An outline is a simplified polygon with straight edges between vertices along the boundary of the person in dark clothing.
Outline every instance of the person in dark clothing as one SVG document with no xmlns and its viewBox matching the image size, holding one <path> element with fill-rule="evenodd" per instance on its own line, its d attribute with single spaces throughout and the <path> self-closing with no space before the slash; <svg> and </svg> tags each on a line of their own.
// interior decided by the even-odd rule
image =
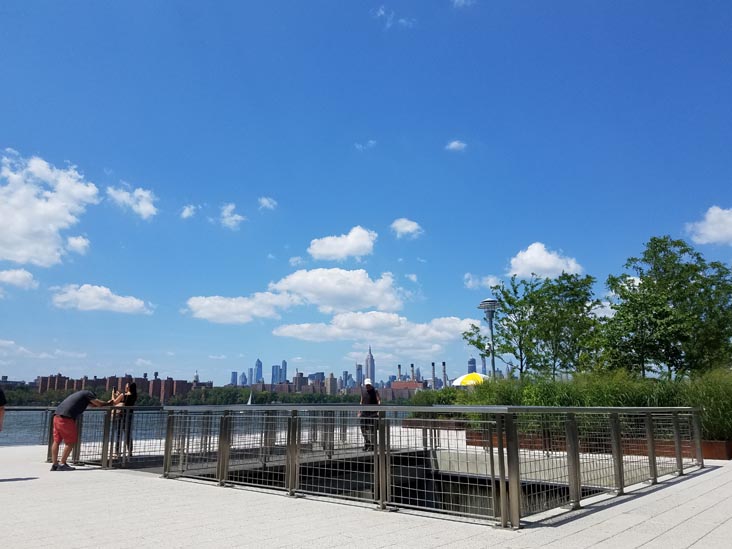
<svg viewBox="0 0 732 549">
<path fill-rule="evenodd" d="M 364 438 L 364 450 L 369 451 L 373 450 L 376 437 L 376 419 L 379 413 L 375 411 L 359 411 L 361 433 Z M 372 382 L 369 378 L 364 379 L 365 390 L 362 391 L 360 405 L 380 405 L 380 396 L 377 390 L 373 387 Z"/>
<path fill-rule="evenodd" d="M 4 418 L 5 410 L 5 406 L 7 403 L 5 395 L 1 387 L 0 390 L 0 432 L 2 431 L 3 427 Z"/>
<path fill-rule="evenodd" d="M 126 384 L 124 393 L 112 393 L 112 404 L 116 407 L 122 407 L 123 409 L 115 412 L 114 418 L 116 431 L 116 454 L 120 456 L 121 442 L 124 433 L 125 447 L 125 454 L 131 457 L 132 451 L 132 411 L 131 407 L 135 405 L 138 395 L 135 381 Z"/>
<path fill-rule="evenodd" d="M 98 399 L 94 393 L 88 390 L 81 390 L 70 395 L 57 406 L 53 420 L 53 441 L 51 454 L 52 462 L 51 471 L 65 471 L 75 469 L 67 464 L 67 459 L 78 439 L 76 420 L 86 409 L 90 404 L 94 407 L 99 407 L 111 404 L 111 401 L 104 402 Z M 65 444 L 60 463 L 58 459 L 59 447 L 62 440 Z"/>
</svg>

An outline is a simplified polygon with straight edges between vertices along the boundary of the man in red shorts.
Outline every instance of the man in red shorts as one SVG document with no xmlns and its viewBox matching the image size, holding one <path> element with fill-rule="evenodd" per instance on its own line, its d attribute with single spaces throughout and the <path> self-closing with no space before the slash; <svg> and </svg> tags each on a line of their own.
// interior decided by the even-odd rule
<svg viewBox="0 0 732 549">
<path fill-rule="evenodd" d="M 53 422 L 52 466 L 50 471 L 62 471 L 75 470 L 67 464 L 67 460 L 77 440 L 77 431 L 76 420 L 86 409 L 90 404 L 94 407 L 100 407 L 110 404 L 96 398 L 94 392 L 83 390 L 72 394 L 59 404 L 55 411 Z M 58 461 L 59 447 L 62 440 L 65 444 L 60 465 Z"/>
</svg>

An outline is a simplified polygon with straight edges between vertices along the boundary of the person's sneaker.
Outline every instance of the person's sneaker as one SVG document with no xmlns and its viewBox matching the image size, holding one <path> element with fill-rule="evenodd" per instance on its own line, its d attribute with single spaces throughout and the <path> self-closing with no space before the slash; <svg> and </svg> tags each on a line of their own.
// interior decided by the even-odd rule
<svg viewBox="0 0 732 549">
<path fill-rule="evenodd" d="M 57 471 L 59 467 L 58 464 L 53 464 L 50 470 L 51 471 Z"/>
<path fill-rule="evenodd" d="M 63 464 L 59 465 L 57 470 L 62 471 L 71 471 L 75 470 L 75 468 L 66 464 Z"/>
</svg>

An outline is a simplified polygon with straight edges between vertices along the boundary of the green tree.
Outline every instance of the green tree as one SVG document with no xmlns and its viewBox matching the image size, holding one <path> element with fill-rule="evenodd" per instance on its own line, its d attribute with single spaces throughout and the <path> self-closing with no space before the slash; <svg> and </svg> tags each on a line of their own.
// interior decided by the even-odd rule
<svg viewBox="0 0 732 549">
<path fill-rule="evenodd" d="M 641 257 L 630 257 L 624 266 L 632 275 L 609 276 L 607 286 L 616 295 L 612 308 L 617 312 L 607 325 L 607 344 L 611 363 L 621 366 L 623 362 L 644 374 L 648 366 L 663 366 L 668 375 L 686 375 L 732 364 L 732 271 L 720 262 L 707 263 L 702 255 L 684 241 L 665 236 L 650 238 Z"/>
<path fill-rule="evenodd" d="M 537 352 L 538 368 L 555 380 L 559 372 L 572 372 L 586 370 L 590 363 L 590 357 L 593 353 L 594 336 L 599 322 L 593 311 L 601 304 L 593 295 L 594 276 L 563 273 L 556 278 L 544 280 L 535 295 L 532 320 Z"/>
<path fill-rule="evenodd" d="M 530 369 L 536 354 L 534 331 L 534 316 L 536 305 L 536 298 L 541 282 L 534 275 L 529 279 L 518 279 L 514 274 L 507 285 L 503 283 L 491 288 L 494 296 L 498 302 L 494 324 L 494 335 L 495 355 L 513 371 L 518 371 L 520 378 Z M 463 333 L 463 339 L 470 345 L 476 348 L 481 357 L 490 357 L 489 338 L 483 335 L 479 326 L 471 325 L 471 329 Z"/>
</svg>

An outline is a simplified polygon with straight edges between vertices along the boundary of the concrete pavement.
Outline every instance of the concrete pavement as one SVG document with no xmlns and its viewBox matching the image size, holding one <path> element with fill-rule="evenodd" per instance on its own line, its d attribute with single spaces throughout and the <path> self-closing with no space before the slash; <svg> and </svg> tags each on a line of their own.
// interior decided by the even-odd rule
<svg viewBox="0 0 732 549">
<path fill-rule="evenodd" d="M 583 510 L 528 518 L 520 531 L 505 530 L 482 523 L 461 522 L 408 513 L 376 511 L 373 507 L 314 498 L 291 498 L 279 492 L 242 488 L 221 488 L 212 483 L 166 479 L 144 472 L 83 467 L 71 472 L 50 472 L 43 446 L 0 447 L 0 530 L 5 548 L 98 547 L 111 543 L 131 547 L 175 548 L 180 547 L 374 547 L 455 547 L 466 548 L 497 547 L 513 548 L 558 547 L 565 549 L 596 547 L 619 548 L 724 548 L 732 546 L 732 462 L 707 462 L 708 468 L 679 478 L 670 478 L 655 486 L 645 486 L 624 496 L 598 498 L 583 503 Z"/>
</svg>

